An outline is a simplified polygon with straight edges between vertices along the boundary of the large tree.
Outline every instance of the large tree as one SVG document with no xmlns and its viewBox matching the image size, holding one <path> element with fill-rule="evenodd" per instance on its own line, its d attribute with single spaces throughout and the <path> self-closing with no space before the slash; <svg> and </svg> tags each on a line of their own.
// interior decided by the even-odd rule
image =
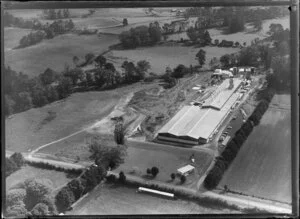
<svg viewBox="0 0 300 219">
<path fill-rule="evenodd" d="M 204 50 L 200 49 L 196 55 L 196 57 L 198 61 L 201 68 L 203 68 L 201 67 L 205 64 L 206 58 L 206 52 Z"/>
</svg>

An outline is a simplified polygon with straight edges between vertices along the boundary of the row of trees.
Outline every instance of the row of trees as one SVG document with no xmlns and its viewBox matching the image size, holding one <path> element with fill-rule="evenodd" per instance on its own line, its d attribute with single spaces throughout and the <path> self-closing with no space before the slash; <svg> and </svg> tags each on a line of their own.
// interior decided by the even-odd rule
<svg viewBox="0 0 300 219">
<path fill-rule="evenodd" d="M 46 71 L 38 76 L 33 78 L 30 78 L 26 75 L 21 72 L 18 74 L 14 71 L 9 67 L 4 67 L 5 80 L 4 93 L 5 93 L 4 100 L 5 104 L 4 107 L 4 111 L 5 115 L 9 115 L 15 113 L 21 112 L 29 109 L 33 107 L 40 107 L 57 100 L 62 99 L 68 96 L 71 92 L 72 81 L 69 78 L 57 73 L 50 69 L 46 69 Z M 57 84 L 52 84 L 55 82 Z"/>
<path fill-rule="evenodd" d="M 25 161 L 23 155 L 20 153 L 18 153 L 16 152 L 8 158 L 6 158 L 5 163 L 5 175 L 6 177 L 10 175 L 14 172 L 18 170 L 24 165 Z"/>
<path fill-rule="evenodd" d="M 214 165 L 207 175 L 204 181 L 204 186 L 208 189 L 214 189 L 218 185 L 221 180 L 224 173 L 227 169 L 236 156 L 239 150 L 248 137 L 252 131 L 254 127 L 258 125 L 262 117 L 268 108 L 270 103 L 275 93 L 267 88 L 267 91 L 265 91 L 263 98 L 259 103 L 251 115 L 247 120 L 235 134 L 235 136 L 230 140 L 225 149 L 220 156 L 217 157 Z"/>
<path fill-rule="evenodd" d="M 212 40 L 208 31 L 203 29 L 199 29 L 192 27 L 191 27 L 187 29 L 187 35 L 192 42 L 196 42 L 200 44 L 202 46 L 210 45 Z"/>
<path fill-rule="evenodd" d="M 36 44 L 40 42 L 44 39 L 51 39 L 57 35 L 66 33 L 74 29 L 75 25 L 71 19 L 65 21 L 61 20 L 55 21 L 49 25 L 48 23 L 44 25 L 40 24 L 39 26 L 35 25 L 35 29 L 38 29 L 38 31 L 32 32 L 25 36 L 20 39 L 18 48 L 22 48 L 30 46 Z"/>
<path fill-rule="evenodd" d="M 119 35 L 119 39 L 123 47 L 127 49 L 132 48 L 130 49 L 135 48 L 141 46 L 146 46 L 153 45 L 160 41 L 162 36 L 162 33 L 161 28 L 158 22 L 153 22 L 155 23 L 150 23 L 148 27 L 146 26 L 137 26 L 139 27 L 132 28 L 128 31 L 124 31 Z"/>
<path fill-rule="evenodd" d="M 70 17 L 70 13 L 69 9 L 62 9 L 62 10 L 60 9 L 56 11 L 55 9 L 46 9 L 44 10 L 43 11 L 43 17 L 46 19 L 52 20 L 57 19 L 68 18 Z"/>
<path fill-rule="evenodd" d="M 103 142 L 98 139 L 93 139 L 91 144 L 89 145 L 89 149 L 92 154 L 90 158 L 95 160 L 95 164 L 89 167 L 82 175 L 68 183 L 68 184 L 59 191 L 55 198 L 56 205 L 59 212 L 63 212 L 67 210 L 73 203 L 85 194 L 89 192 L 105 178 L 107 174 L 107 170 L 112 170 L 117 168 L 120 164 L 124 163 L 124 158 L 126 154 L 126 146 L 108 146 L 103 144 Z"/>
<path fill-rule="evenodd" d="M 30 29 L 39 29 L 40 23 L 37 19 L 25 20 L 22 18 L 16 17 L 9 13 L 10 12 L 5 11 L 3 15 L 3 23 L 4 27 L 16 27 Z"/>
<path fill-rule="evenodd" d="M 55 207 L 53 196 L 51 195 L 53 188 L 52 182 L 47 179 L 28 179 L 22 183 L 14 189 L 9 190 L 6 196 L 6 210 L 5 215 L 8 217 L 23 217 L 36 216 L 55 215 L 57 214 L 56 205 Z"/>
</svg>

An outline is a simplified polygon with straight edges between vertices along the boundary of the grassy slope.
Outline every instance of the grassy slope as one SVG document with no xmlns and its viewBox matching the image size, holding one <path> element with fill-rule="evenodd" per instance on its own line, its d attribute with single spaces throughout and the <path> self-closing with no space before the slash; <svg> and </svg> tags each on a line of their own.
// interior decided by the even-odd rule
<svg viewBox="0 0 300 219">
<path fill-rule="evenodd" d="M 119 214 L 166 214 L 200 214 L 223 213 L 235 213 L 225 209 L 215 209 L 203 207 L 193 202 L 179 199 L 180 200 L 170 200 L 143 193 L 136 193 L 136 189 L 115 186 L 113 185 L 105 185 L 101 187 L 98 187 L 87 197 L 76 206 L 73 211 L 66 213 L 69 215 L 83 215 L 90 214 L 88 215 Z"/>
<path fill-rule="evenodd" d="M 17 114 L 6 120 L 5 128 L 6 142 L 6 149 L 14 151 L 25 151 L 61 138 L 87 127 L 108 114 L 112 109 L 120 98 L 120 94 L 115 91 L 108 91 L 106 92 L 94 92 L 76 93 L 64 100 L 53 103 L 41 108 L 36 108 Z M 50 122 L 48 113 L 49 111 L 57 113 Z"/>
<path fill-rule="evenodd" d="M 6 178 L 6 190 L 8 190 L 13 187 L 20 183 L 24 182 L 27 179 L 33 178 L 48 179 L 53 183 L 53 188 L 57 188 L 63 185 L 72 179 L 66 177 L 66 173 L 53 170 L 46 170 L 29 166 L 24 166 L 19 170 L 15 172 Z"/>
<path fill-rule="evenodd" d="M 20 39 L 24 36 L 30 33 L 31 31 L 30 29 L 12 28 L 4 28 L 4 43 L 5 51 L 12 49 L 18 46 L 19 44 Z"/>
<path fill-rule="evenodd" d="M 291 133 L 290 112 L 289 110 L 279 110 L 271 106 L 263 117 L 259 126 L 256 127 L 246 141 L 228 170 L 225 174 L 219 186 L 227 185 L 230 189 L 248 194 L 286 202 L 291 202 L 291 144 L 290 137 Z M 288 109 L 289 96 L 275 96 L 272 101 L 273 105 L 276 102 Z"/>
<path fill-rule="evenodd" d="M 73 34 L 64 34 L 49 40 L 45 40 L 39 44 L 31 46 L 26 48 L 9 51 L 4 56 L 6 64 L 11 66 L 13 70 L 22 71 L 30 76 L 34 76 L 46 70 L 47 66 L 57 71 L 62 71 L 67 62 L 72 67 L 72 59 L 75 55 L 84 60 L 84 56 L 88 53 L 91 52 L 97 55 L 98 54 L 108 49 L 108 46 L 118 42 L 117 37 L 111 36 L 103 36 L 99 37 L 96 35 L 90 35 L 80 36 Z"/>
</svg>

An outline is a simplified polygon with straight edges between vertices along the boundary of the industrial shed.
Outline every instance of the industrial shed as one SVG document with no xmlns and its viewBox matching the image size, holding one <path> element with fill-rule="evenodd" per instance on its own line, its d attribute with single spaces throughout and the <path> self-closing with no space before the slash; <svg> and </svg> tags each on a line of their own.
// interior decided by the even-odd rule
<svg viewBox="0 0 300 219">
<path fill-rule="evenodd" d="M 167 141 L 187 144 L 194 145 L 207 143 L 214 133 L 222 123 L 229 113 L 232 105 L 235 103 L 239 96 L 239 94 L 234 93 L 228 100 L 221 110 L 217 110 L 210 108 L 200 108 L 196 106 L 185 106 L 158 132 L 158 139 Z"/>
</svg>

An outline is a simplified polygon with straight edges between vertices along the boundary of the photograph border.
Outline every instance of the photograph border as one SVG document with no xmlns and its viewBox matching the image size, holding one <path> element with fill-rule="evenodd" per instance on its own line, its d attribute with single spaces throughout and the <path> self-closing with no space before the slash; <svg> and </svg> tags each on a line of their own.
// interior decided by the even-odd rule
<svg viewBox="0 0 300 219">
<path fill-rule="evenodd" d="M 171 1 L 48 1 L 31 1 L 27 2 L 9 1 L 1 1 L 1 14 L 3 15 L 4 10 L 21 9 L 63 8 L 108 8 L 155 7 L 197 7 L 236 6 L 281 6 L 288 7 L 290 11 L 290 35 L 291 75 L 291 117 L 292 133 L 291 137 L 292 147 L 292 214 L 287 216 L 297 217 L 299 214 L 299 1 L 295 0 L 280 0 L 276 1 L 260 0 L 248 0 L 244 1 L 238 0 L 206 0 L 202 1 L 180 0 L 178 1 L 175 0 Z M 3 112 L 4 104 L 4 90 L 5 78 L 2 72 L 1 77 L 1 104 L 2 108 L 1 119 L 1 125 L 2 161 L 1 169 L 2 175 L 2 197 L 5 197 L 5 141 L 5 117 Z M 1 19 L 1 47 L 1 70 L 4 71 L 4 34 L 3 19 Z M 228 217 L 225 215 L 210 215 L 201 214 L 196 217 Z M 268 214 L 263 216 L 285 216 L 282 214 Z M 259 215 L 253 214 L 246 214 L 247 217 L 260 217 Z M 3 199 L 2 206 L 2 215 L 4 209 L 5 199 Z M 116 217 L 113 215 L 102 216 L 100 215 L 96 217 Z M 230 215 L 230 217 L 240 217 L 243 215 Z M 132 215 L 129 217 L 142 217 L 138 215 Z M 189 217 L 193 217 L 193 215 L 189 215 Z M 83 214 L 80 218 L 84 217 Z"/>
</svg>

